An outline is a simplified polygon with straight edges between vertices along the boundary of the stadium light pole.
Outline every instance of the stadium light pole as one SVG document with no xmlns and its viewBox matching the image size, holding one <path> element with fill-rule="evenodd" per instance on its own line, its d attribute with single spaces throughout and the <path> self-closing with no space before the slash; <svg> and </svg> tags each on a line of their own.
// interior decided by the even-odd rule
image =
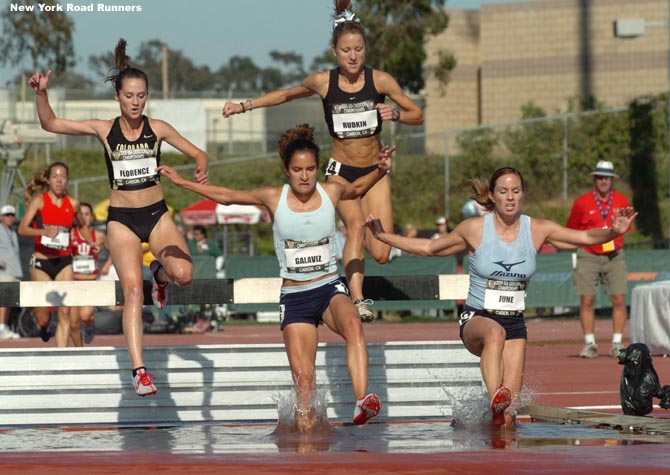
<svg viewBox="0 0 670 475">
<path fill-rule="evenodd" d="M 668 220 L 668 247 L 670 250 L 670 0 L 667 0 L 667 15 L 665 21 L 660 21 L 648 22 L 641 18 L 635 18 L 617 19 L 614 23 L 614 36 L 620 38 L 633 38 L 645 35 L 646 27 L 664 27 L 667 32 L 666 57 L 666 62 L 668 86 L 666 100 L 667 128 L 666 133 L 668 164 L 668 189 L 669 197 Z"/>
</svg>

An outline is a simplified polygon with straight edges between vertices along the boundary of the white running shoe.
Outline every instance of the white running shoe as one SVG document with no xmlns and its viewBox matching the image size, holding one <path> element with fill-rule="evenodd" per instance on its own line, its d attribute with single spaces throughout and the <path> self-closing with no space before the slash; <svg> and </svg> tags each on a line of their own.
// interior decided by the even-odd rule
<svg viewBox="0 0 670 475">
<path fill-rule="evenodd" d="M 375 313 L 368 309 L 368 305 L 373 305 L 373 299 L 364 299 L 366 300 L 357 299 L 354 303 L 354 305 L 357 309 L 362 322 L 367 323 L 371 322 L 375 320 Z"/>
</svg>

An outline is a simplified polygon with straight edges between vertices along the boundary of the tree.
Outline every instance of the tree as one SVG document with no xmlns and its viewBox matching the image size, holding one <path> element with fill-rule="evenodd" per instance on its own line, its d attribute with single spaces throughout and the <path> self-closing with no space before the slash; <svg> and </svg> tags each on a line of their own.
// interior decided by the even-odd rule
<svg viewBox="0 0 670 475">
<path fill-rule="evenodd" d="M 4 65 L 8 63 L 20 65 L 26 56 L 31 58 L 31 71 L 41 69 L 51 69 L 55 72 L 63 72 L 75 65 L 72 35 L 75 23 L 63 12 L 54 13 L 59 3 L 55 0 L 41 0 L 39 4 L 54 8 L 54 12 L 41 11 L 36 0 L 14 0 L 11 4 L 24 6 L 31 10 L 22 12 L 12 11 L 7 5 L 1 15 L 2 29 L 3 33 L 0 42 L 0 62 Z"/>
<path fill-rule="evenodd" d="M 234 56 L 229 59 L 228 64 L 223 66 L 216 72 L 217 84 L 217 90 L 223 91 L 248 92 L 258 90 L 258 83 L 261 70 L 252 60 L 250 57 L 242 56 Z"/>
<path fill-rule="evenodd" d="M 426 57 L 424 45 L 428 37 L 439 34 L 447 28 L 448 16 L 444 9 L 445 0 L 359 0 L 354 4 L 354 9 L 365 27 L 368 40 L 366 62 L 392 75 L 402 87 L 414 92 L 418 92 L 424 88 L 425 75 L 423 67 Z M 441 84 L 446 84 L 449 78 L 449 71 L 456 65 L 452 54 L 442 50 L 439 54 L 439 62 L 437 67 L 428 72 L 434 74 Z"/>
<path fill-rule="evenodd" d="M 285 83 L 291 83 L 300 82 L 306 75 L 303 65 L 303 56 L 293 52 L 283 52 L 272 50 L 269 54 L 273 62 L 278 63 L 283 67 L 283 79 Z"/>
</svg>

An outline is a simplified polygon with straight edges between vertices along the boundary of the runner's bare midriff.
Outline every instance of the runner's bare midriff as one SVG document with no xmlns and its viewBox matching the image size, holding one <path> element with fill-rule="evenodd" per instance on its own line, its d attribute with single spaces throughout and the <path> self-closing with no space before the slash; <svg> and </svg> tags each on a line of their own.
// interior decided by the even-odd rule
<svg viewBox="0 0 670 475">
<path fill-rule="evenodd" d="M 332 157 L 337 161 L 346 165 L 363 168 L 369 166 L 373 166 L 377 164 L 377 155 L 381 146 L 379 135 L 370 137 L 351 139 L 333 139 L 333 146 Z"/>
<path fill-rule="evenodd" d="M 110 201 L 110 206 L 126 208 L 139 208 L 151 205 L 162 200 L 164 196 L 161 186 L 157 185 L 151 187 L 139 190 L 111 190 Z"/>
<path fill-rule="evenodd" d="M 326 279 L 329 279 L 337 275 L 335 273 L 331 273 L 326 275 L 309 280 L 305 281 L 297 281 L 290 279 L 284 278 L 282 282 L 282 286 L 285 287 L 301 286 L 306 285 Z"/>
</svg>

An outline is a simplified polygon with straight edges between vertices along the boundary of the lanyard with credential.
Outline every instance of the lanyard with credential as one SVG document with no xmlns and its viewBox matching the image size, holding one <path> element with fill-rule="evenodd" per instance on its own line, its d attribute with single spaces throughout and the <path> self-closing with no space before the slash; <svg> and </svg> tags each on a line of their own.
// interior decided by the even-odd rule
<svg viewBox="0 0 670 475">
<path fill-rule="evenodd" d="M 604 211 L 602 207 L 601 202 L 595 191 L 593 191 L 593 195 L 597 206 L 602 217 L 603 221 L 604 227 L 607 227 L 607 217 L 609 213 L 611 206 L 613 202 L 613 191 L 610 192 L 609 200 L 607 206 L 607 207 Z"/>
</svg>

